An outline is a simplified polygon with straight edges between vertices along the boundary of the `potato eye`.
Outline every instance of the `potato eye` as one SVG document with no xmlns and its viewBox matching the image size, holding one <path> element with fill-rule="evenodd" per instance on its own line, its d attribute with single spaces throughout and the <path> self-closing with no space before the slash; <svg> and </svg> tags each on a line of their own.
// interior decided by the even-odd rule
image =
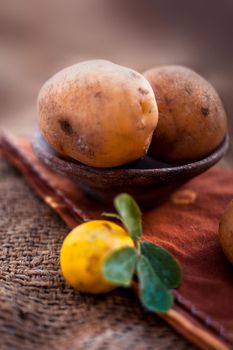
<svg viewBox="0 0 233 350">
<path fill-rule="evenodd" d="M 60 120 L 58 121 L 62 130 L 65 134 L 69 135 L 73 134 L 73 129 L 69 121 L 65 120 Z"/>
</svg>

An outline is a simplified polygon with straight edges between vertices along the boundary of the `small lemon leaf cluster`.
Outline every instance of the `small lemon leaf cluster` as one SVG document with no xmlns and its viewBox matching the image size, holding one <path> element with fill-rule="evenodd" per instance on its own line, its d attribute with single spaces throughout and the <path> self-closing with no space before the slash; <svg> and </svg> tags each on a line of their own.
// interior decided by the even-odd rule
<svg viewBox="0 0 233 350">
<path fill-rule="evenodd" d="M 170 290 L 177 287 L 181 284 L 182 274 L 180 266 L 176 259 L 172 256 L 170 252 L 163 248 L 146 241 L 141 241 L 142 229 L 142 214 L 139 207 L 135 201 L 130 195 L 124 193 L 117 196 L 114 200 L 114 205 L 117 213 L 103 213 L 103 215 L 120 220 L 125 228 L 128 232 L 135 243 L 135 247 L 126 247 L 116 251 L 108 256 L 103 267 L 103 274 L 106 280 L 112 283 L 123 287 L 127 287 L 131 286 L 134 276 L 137 276 L 139 284 L 139 296 L 142 303 L 148 310 L 159 312 L 166 312 L 173 306 L 173 296 Z"/>
</svg>

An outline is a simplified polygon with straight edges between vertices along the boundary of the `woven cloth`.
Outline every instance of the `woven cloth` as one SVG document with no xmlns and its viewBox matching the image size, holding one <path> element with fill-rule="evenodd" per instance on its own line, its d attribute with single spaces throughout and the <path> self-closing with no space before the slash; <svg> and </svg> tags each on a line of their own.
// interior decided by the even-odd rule
<svg viewBox="0 0 233 350">
<path fill-rule="evenodd" d="M 145 311 L 140 305 L 134 294 L 127 290 L 117 290 L 110 294 L 99 296 L 92 296 L 80 294 L 65 284 L 59 270 L 58 254 L 63 240 L 68 231 L 67 227 L 54 212 L 37 197 L 30 189 L 20 174 L 2 158 L 0 164 L 0 191 L 1 195 L 0 208 L 0 281 L 0 350 L 7 350 L 54 350 L 88 349 L 92 350 L 103 349 L 150 349 L 173 350 L 176 343 L 177 349 L 196 349 L 192 345 L 175 332 L 156 316 Z"/>
<path fill-rule="evenodd" d="M 190 202 L 184 201 L 178 192 L 168 203 L 144 214 L 144 238 L 160 244 L 170 249 L 181 261 L 184 271 L 184 280 L 181 288 L 176 294 L 176 304 L 173 310 L 163 317 L 178 330 L 204 349 L 226 349 L 232 347 L 232 305 L 230 301 L 233 289 L 232 269 L 221 251 L 217 238 L 217 229 L 220 216 L 226 204 L 233 195 L 232 173 L 214 169 L 190 182 L 182 193 L 191 198 Z M 5 153 L 24 174 L 29 182 L 47 203 L 54 208 L 71 227 L 87 217 L 98 217 L 99 213 L 103 209 L 88 201 L 73 184 L 45 168 L 35 157 L 28 143 L 8 144 L 8 149 Z"/>
<path fill-rule="evenodd" d="M 58 256 L 62 242 L 69 229 L 54 211 L 35 195 L 18 171 L 0 157 L 0 164 L 0 275 L 0 350 L 75 350 L 79 349 L 100 350 L 108 349 L 112 350 L 145 349 L 173 350 L 175 343 L 178 350 L 197 349 L 168 326 L 156 315 L 146 312 L 140 305 L 134 293 L 128 290 L 117 290 L 107 295 L 95 296 L 81 294 L 66 285 L 60 274 Z"/>
</svg>

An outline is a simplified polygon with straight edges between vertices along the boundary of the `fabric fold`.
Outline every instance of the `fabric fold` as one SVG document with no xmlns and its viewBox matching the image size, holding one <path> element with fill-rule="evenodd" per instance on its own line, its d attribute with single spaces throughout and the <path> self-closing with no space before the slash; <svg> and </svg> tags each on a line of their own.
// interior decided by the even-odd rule
<svg viewBox="0 0 233 350">
<path fill-rule="evenodd" d="M 229 349 L 233 347 L 233 305 L 231 301 L 233 293 L 233 268 L 222 253 L 217 234 L 219 220 L 227 204 L 233 197 L 233 171 L 214 168 L 190 182 L 171 196 L 170 200 L 158 207 L 145 212 L 143 216 L 143 238 L 169 249 L 180 261 L 184 272 L 184 277 L 182 285 L 179 289 L 174 291 L 176 300 L 174 308 L 167 313 L 159 315 L 182 334 L 203 349 Z M 71 229 L 81 222 L 100 217 L 101 212 L 104 211 L 104 206 L 90 200 L 81 192 L 76 184 L 49 169 L 37 159 L 28 140 L 16 140 L 3 136 L 0 144 L 2 154 L 21 171 L 30 185 L 41 198 L 58 213 Z"/>
</svg>

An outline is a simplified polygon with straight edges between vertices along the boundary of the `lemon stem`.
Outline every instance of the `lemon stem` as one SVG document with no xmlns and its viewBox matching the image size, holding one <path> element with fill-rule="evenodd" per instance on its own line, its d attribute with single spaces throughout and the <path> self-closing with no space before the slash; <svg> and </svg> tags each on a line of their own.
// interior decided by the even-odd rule
<svg viewBox="0 0 233 350">
<path fill-rule="evenodd" d="M 136 240 L 134 241 L 136 249 L 137 249 L 137 252 L 140 257 L 141 253 L 141 240 L 139 239 L 140 240 Z"/>
</svg>

